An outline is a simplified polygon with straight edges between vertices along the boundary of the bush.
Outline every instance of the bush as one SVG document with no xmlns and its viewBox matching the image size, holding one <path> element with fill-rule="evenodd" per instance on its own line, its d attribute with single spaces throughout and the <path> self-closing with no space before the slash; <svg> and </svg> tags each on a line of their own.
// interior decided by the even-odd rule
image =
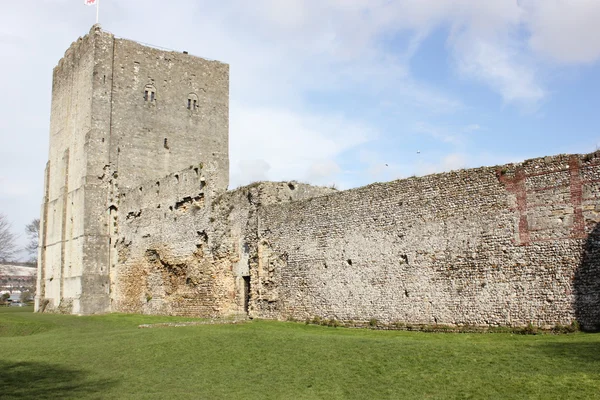
<svg viewBox="0 0 600 400">
<path fill-rule="evenodd" d="M 535 326 L 530 322 L 529 324 L 521 329 L 519 333 L 527 335 L 536 335 L 538 332 L 538 328 Z"/>
<path fill-rule="evenodd" d="M 341 323 L 335 319 L 333 318 L 332 318 L 328 320 L 327 324 L 328 326 L 337 328 L 337 327 L 341 326 Z"/>
</svg>

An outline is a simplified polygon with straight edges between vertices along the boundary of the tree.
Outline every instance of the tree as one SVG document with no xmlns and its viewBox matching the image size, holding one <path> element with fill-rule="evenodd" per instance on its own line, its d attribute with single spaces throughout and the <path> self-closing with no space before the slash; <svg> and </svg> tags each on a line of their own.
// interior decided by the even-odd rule
<svg viewBox="0 0 600 400">
<path fill-rule="evenodd" d="M 25 245 L 25 250 L 30 256 L 30 262 L 36 263 L 37 261 L 39 236 L 40 220 L 36 218 L 32 220 L 29 224 L 27 224 L 25 229 L 28 240 L 26 247 Z"/>
<path fill-rule="evenodd" d="M 21 293 L 20 300 L 23 303 L 27 303 L 33 300 L 33 296 L 34 296 L 31 291 L 27 290 L 26 290 Z"/>
<path fill-rule="evenodd" d="M 11 231 L 11 226 L 7 219 L 5 215 L 0 213 L 0 261 L 10 261 L 14 257 L 18 250 L 16 242 L 16 237 Z"/>
</svg>

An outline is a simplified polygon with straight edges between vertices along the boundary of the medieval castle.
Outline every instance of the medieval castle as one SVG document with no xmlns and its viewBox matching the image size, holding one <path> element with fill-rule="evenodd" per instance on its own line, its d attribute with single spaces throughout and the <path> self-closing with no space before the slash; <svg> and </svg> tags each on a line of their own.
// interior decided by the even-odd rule
<svg viewBox="0 0 600 400">
<path fill-rule="evenodd" d="M 181 53 L 158 50 L 105 33 L 96 24 L 89 34 L 72 44 L 54 70 L 49 151 L 42 208 L 36 310 L 80 314 L 127 312 L 215 317 L 236 314 L 275 319 L 320 317 L 338 320 L 505 326 L 569 324 L 576 320 L 590 330 L 600 325 L 600 155 L 558 155 L 497 167 L 486 167 L 411 178 L 341 191 L 292 182 L 263 182 L 228 191 L 228 65 Z"/>
</svg>

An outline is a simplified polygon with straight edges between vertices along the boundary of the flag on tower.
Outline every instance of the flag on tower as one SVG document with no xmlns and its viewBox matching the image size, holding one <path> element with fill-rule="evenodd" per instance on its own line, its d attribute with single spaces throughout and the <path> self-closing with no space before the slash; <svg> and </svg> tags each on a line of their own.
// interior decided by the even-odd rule
<svg viewBox="0 0 600 400">
<path fill-rule="evenodd" d="M 90 6 L 96 5 L 96 24 L 98 24 L 99 20 L 99 1 L 101 0 L 84 0 L 84 4 Z"/>
</svg>

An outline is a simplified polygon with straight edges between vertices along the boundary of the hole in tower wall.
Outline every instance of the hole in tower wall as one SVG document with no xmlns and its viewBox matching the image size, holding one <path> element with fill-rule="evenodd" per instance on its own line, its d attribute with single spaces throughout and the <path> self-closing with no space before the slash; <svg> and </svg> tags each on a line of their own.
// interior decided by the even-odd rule
<svg viewBox="0 0 600 400">
<path fill-rule="evenodd" d="M 179 175 L 177 174 L 175 175 L 174 176 L 177 184 L 179 181 Z"/>
<path fill-rule="evenodd" d="M 197 231 L 197 234 L 203 242 L 207 243 L 208 241 L 208 233 L 207 235 L 206 231 L 202 230 L 203 231 Z"/>
<path fill-rule="evenodd" d="M 168 140 L 167 138 L 164 138 L 163 145 L 164 148 L 168 150 L 169 149 Z"/>
<path fill-rule="evenodd" d="M 243 281 L 244 301 L 244 310 L 247 314 L 249 310 L 250 296 L 250 291 L 251 287 L 250 276 L 243 276 Z"/>
<path fill-rule="evenodd" d="M 352 260 L 351 259 L 347 259 L 346 261 L 347 265 L 352 266 Z"/>
</svg>

